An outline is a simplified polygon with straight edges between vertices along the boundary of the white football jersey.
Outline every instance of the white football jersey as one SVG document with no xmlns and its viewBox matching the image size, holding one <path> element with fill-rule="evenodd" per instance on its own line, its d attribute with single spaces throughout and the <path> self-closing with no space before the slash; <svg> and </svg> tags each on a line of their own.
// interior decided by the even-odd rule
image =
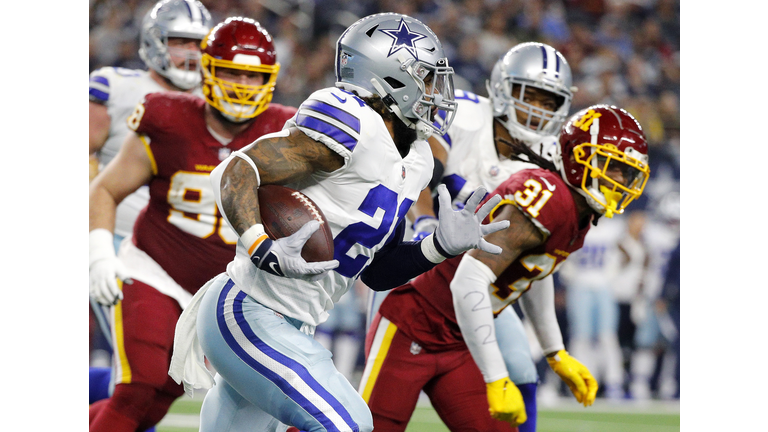
<svg viewBox="0 0 768 432">
<path fill-rule="evenodd" d="M 354 94 L 335 88 L 326 88 L 313 93 L 299 108 L 295 116 L 287 122 L 283 128 L 296 127 L 308 136 L 326 145 L 344 158 L 344 166 L 331 173 L 317 172 L 300 183 L 287 186 L 300 190 L 316 203 L 326 216 L 334 238 L 334 257 L 341 265 L 316 282 L 279 277 L 258 269 L 253 265 L 245 248 L 238 241 L 236 257 L 227 267 L 227 273 L 239 287 L 260 303 L 276 311 L 311 325 L 318 325 L 327 319 L 329 311 L 351 287 L 377 251 L 383 247 L 420 193 L 429 183 L 433 168 L 432 153 L 426 141 L 416 141 L 405 158 L 401 157 L 382 118 Z"/>
<path fill-rule="evenodd" d="M 437 139 L 446 149 L 448 156 L 442 180 L 451 194 L 454 204 L 463 204 L 474 190 L 481 185 L 485 186 L 489 193 L 512 174 L 520 170 L 530 168 L 539 168 L 535 165 L 501 157 L 497 153 L 494 140 L 492 104 L 489 99 L 477 95 L 473 93 L 457 89 L 454 95 L 458 103 L 457 114 L 447 133 L 442 137 L 435 135 Z M 550 159 L 558 138 L 552 135 L 531 148 L 539 154 Z"/>
<path fill-rule="evenodd" d="M 150 93 L 168 91 L 151 78 L 148 71 L 129 69 L 117 67 L 104 67 L 92 72 L 89 77 L 89 100 L 105 105 L 110 118 L 110 128 L 108 138 L 98 155 L 100 169 L 104 168 L 117 154 L 130 130 L 127 125 L 127 119 L 134 111 L 137 104 L 142 101 L 145 95 Z M 143 186 L 127 197 L 118 205 L 116 217 L 115 234 L 125 237 L 132 232 L 133 224 L 140 210 L 145 207 L 149 199 L 149 191 L 147 186 Z M 198 89 L 193 93 L 202 97 L 202 92 Z"/>
<path fill-rule="evenodd" d="M 596 291 L 601 290 L 612 290 L 612 284 L 619 274 L 621 263 L 621 254 L 618 248 L 618 244 L 624 236 L 626 231 L 626 223 L 620 218 L 608 218 L 602 217 L 599 221 L 597 226 L 591 227 L 584 240 L 582 248 L 572 253 L 560 268 L 560 275 L 564 283 L 570 288 Z"/>
</svg>

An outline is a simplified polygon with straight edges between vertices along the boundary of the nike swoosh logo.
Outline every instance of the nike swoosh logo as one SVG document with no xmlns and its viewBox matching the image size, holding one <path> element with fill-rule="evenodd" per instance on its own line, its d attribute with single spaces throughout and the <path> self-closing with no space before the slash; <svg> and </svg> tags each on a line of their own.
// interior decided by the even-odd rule
<svg viewBox="0 0 768 432">
<path fill-rule="evenodd" d="M 331 93 L 340 103 L 345 103 L 347 99 L 345 96 L 343 99 L 336 95 L 337 94 Z"/>
<path fill-rule="evenodd" d="M 545 178 L 541 178 L 541 180 L 545 183 L 547 187 L 550 191 L 554 191 L 556 188 L 556 186 L 548 182 Z"/>
<path fill-rule="evenodd" d="M 283 275 L 282 273 L 278 267 L 276 267 L 277 263 L 273 262 L 272 261 L 269 265 L 270 269 L 276 274 L 281 276 Z"/>
</svg>

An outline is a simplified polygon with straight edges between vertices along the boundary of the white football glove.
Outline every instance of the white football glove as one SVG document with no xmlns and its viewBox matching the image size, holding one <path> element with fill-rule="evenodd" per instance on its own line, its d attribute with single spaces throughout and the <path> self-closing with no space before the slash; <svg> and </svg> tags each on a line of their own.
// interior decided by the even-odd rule
<svg viewBox="0 0 768 432">
<path fill-rule="evenodd" d="M 478 187 L 468 199 L 464 208 L 456 211 L 452 209 L 450 195 L 445 185 L 441 183 L 438 188 L 439 212 L 438 216 L 439 224 L 435 232 L 435 239 L 441 248 L 451 256 L 455 256 L 474 248 L 480 249 L 488 253 L 498 255 L 503 249 L 484 240 L 483 236 L 509 227 L 509 221 L 494 222 L 483 225 L 483 221 L 493 208 L 500 203 L 501 197 L 497 194 L 490 199 L 475 213 L 476 208 L 486 195 L 486 189 L 482 186 Z"/>
<path fill-rule="evenodd" d="M 414 234 L 411 241 L 418 241 L 423 239 L 430 234 L 434 233 L 439 223 L 436 217 L 426 215 L 422 215 L 417 218 L 412 227 Z"/>
<path fill-rule="evenodd" d="M 113 241 L 113 234 L 105 229 L 96 229 L 89 232 L 89 288 L 90 296 L 103 306 L 112 306 L 123 299 L 120 280 L 124 283 L 131 284 L 132 280 L 128 271 L 120 260 L 116 257 Z"/>
<path fill-rule="evenodd" d="M 301 250 L 312 234 L 320 228 L 319 222 L 312 220 L 305 224 L 292 235 L 276 240 L 259 236 L 259 244 L 255 246 L 254 251 L 251 255 L 251 261 L 260 269 L 278 276 L 316 281 L 324 277 L 327 272 L 338 267 L 338 260 L 315 262 L 307 262 L 301 256 Z M 264 228 L 259 226 L 262 232 Z"/>
</svg>

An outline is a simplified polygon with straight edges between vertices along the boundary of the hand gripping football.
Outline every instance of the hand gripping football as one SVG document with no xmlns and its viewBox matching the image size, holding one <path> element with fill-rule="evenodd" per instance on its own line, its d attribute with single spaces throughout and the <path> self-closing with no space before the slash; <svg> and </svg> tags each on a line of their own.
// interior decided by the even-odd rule
<svg viewBox="0 0 768 432">
<path fill-rule="evenodd" d="M 322 226 L 312 235 L 303 248 L 301 255 L 307 262 L 315 262 L 332 260 L 334 254 L 333 235 L 324 215 L 311 199 L 302 193 L 293 189 L 278 185 L 264 185 L 259 187 L 258 192 L 260 211 L 265 232 L 270 238 L 275 239 L 286 237 L 296 232 L 305 224 L 313 219 L 318 221 Z"/>
</svg>

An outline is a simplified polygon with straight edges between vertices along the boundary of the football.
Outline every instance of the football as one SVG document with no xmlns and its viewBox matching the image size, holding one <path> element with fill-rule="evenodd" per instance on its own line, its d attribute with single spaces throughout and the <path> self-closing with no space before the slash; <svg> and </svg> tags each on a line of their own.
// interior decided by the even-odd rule
<svg viewBox="0 0 768 432">
<path fill-rule="evenodd" d="M 265 232 L 270 238 L 277 239 L 289 236 L 297 231 L 305 224 L 313 219 L 318 221 L 322 226 L 312 235 L 303 248 L 301 255 L 307 262 L 315 262 L 332 260 L 334 254 L 333 235 L 324 215 L 311 199 L 299 191 L 279 185 L 264 185 L 259 187 L 258 192 L 260 211 Z"/>
</svg>

